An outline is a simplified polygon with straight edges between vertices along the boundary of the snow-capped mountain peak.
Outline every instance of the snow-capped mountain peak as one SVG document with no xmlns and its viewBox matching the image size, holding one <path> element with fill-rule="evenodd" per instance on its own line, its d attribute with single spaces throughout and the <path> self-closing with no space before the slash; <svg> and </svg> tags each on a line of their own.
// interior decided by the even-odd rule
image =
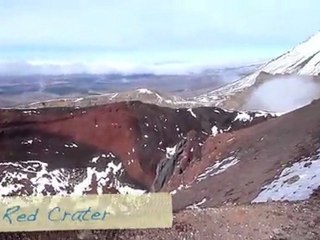
<svg viewBox="0 0 320 240">
<path fill-rule="evenodd" d="M 221 105 L 228 97 L 233 95 L 238 92 L 255 84 L 257 78 L 261 72 L 272 74 L 288 74 L 309 75 L 314 76 L 320 74 L 320 32 L 318 32 L 311 37 L 277 58 L 271 60 L 265 64 L 260 67 L 257 71 L 233 83 L 197 97 L 196 96 L 196 100 L 203 102 L 209 102 L 213 103 L 217 106 L 221 106 Z"/>
<path fill-rule="evenodd" d="M 282 55 L 278 58 L 273 60 L 268 63 L 263 67 L 263 71 L 274 74 L 295 74 L 314 75 L 318 75 L 320 72 L 320 31 L 308 39 L 286 53 Z"/>
</svg>

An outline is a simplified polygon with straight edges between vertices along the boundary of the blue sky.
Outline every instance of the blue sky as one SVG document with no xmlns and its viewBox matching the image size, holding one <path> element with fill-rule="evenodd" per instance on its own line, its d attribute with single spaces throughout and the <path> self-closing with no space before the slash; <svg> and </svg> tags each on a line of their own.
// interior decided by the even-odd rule
<svg viewBox="0 0 320 240">
<path fill-rule="evenodd" d="M 22 61 L 26 60 L 41 61 L 58 60 L 83 62 L 88 61 L 150 62 L 175 61 L 188 61 L 194 59 L 198 59 L 208 63 L 223 64 L 245 61 L 253 61 L 266 58 L 274 57 L 301 42 L 320 29 L 320 7 L 319 0 L 227 0 L 223 1 L 207 0 L 66 0 L 47 1 L 43 0 L 0 0 L 0 61 Z"/>
</svg>

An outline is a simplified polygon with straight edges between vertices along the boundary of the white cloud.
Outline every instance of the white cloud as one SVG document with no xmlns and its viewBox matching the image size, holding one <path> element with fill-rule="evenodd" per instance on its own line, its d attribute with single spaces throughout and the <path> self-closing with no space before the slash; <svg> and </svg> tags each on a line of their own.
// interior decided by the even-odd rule
<svg viewBox="0 0 320 240">
<path fill-rule="evenodd" d="M 67 1 L 61 0 L 51 1 L 29 0 L 31 1 L 15 0 L 8 1 L 0 0 L 0 46 L 16 45 L 31 46 L 37 45 L 52 46 L 80 46 L 103 47 L 113 49 L 136 49 L 150 47 L 176 47 L 191 46 L 200 47 L 204 45 L 211 47 L 229 45 L 235 45 L 279 43 L 289 45 L 293 45 L 310 35 L 319 28 L 320 17 L 319 13 L 320 7 L 317 0 L 294 1 L 290 0 L 273 0 L 263 1 L 249 0 L 245 1 L 231 0 L 220 1 L 204 0 L 128 0 L 124 1 L 112 0 L 71 0 Z"/>
<path fill-rule="evenodd" d="M 304 76 L 286 76 L 282 77 L 277 77 L 264 83 L 255 90 L 249 98 L 244 108 L 245 109 L 263 110 L 277 112 L 288 112 L 304 106 L 310 103 L 311 101 L 320 97 L 320 84 L 315 81 L 310 77 Z"/>
<path fill-rule="evenodd" d="M 86 71 L 93 72 L 111 72 L 116 70 L 137 72 L 147 70 L 153 72 L 192 71 L 211 66 L 249 62 L 274 57 L 297 44 L 318 30 L 320 19 L 320 6 L 317 0 L 294 1 L 290 0 L 272 0 L 264 1 L 248 0 L 244 1 L 234 0 L 215 1 L 211 0 L 127 0 L 123 1 L 115 0 L 57 0 L 53 1 L 31 0 L 0 0 L 0 74 L 7 73 L 65 73 Z M 167 65 L 162 62 L 183 62 L 184 63 Z M 48 64 L 44 61 L 55 62 Z M 161 63 L 161 68 L 156 64 Z"/>
</svg>

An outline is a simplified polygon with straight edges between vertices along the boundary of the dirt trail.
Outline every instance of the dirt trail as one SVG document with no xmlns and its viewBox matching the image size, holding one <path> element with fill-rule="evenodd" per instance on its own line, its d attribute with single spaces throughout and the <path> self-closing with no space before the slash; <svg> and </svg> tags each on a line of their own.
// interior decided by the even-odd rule
<svg viewBox="0 0 320 240">
<path fill-rule="evenodd" d="M 235 206 L 231 205 L 218 208 L 200 209 L 186 210 L 175 214 L 173 227 L 169 229 L 137 230 L 90 231 L 49 232 L 19 233 L 13 233 L 0 234 L 0 239 L 29 240 L 53 240 L 60 239 L 64 240 L 68 239 L 91 240 L 98 239 L 131 240 L 169 240 L 173 239 L 182 240 L 259 240 L 303 240 L 320 240 L 320 199 L 306 202 L 294 203 L 269 203 L 253 205 L 243 205 Z"/>
</svg>

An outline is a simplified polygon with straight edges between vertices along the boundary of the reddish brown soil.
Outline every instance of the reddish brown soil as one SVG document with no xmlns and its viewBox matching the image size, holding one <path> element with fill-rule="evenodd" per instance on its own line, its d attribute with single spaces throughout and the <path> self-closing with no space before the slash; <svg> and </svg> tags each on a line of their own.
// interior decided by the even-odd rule
<svg viewBox="0 0 320 240">
<path fill-rule="evenodd" d="M 211 134 L 211 129 L 214 124 L 222 129 L 236 130 L 240 128 L 255 124 L 266 120 L 262 117 L 257 117 L 249 124 L 245 122 L 233 121 L 237 115 L 237 112 L 226 112 L 217 108 L 206 107 L 193 109 L 196 118 L 185 109 L 174 109 L 138 102 L 122 102 L 101 106 L 80 109 L 70 108 L 47 108 L 27 111 L 19 110 L 0 110 L 0 162 L 13 162 L 31 159 L 38 159 L 48 163 L 50 168 L 67 168 L 86 167 L 95 153 L 113 153 L 124 167 L 131 183 L 150 189 L 155 177 L 155 170 L 158 163 L 166 157 L 166 147 L 172 147 L 181 141 L 191 131 L 196 131 L 200 139 L 204 139 Z M 30 145 L 21 145 L 22 140 L 40 138 L 44 142 Z M 76 149 L 66 149 L 62 144 L 67 141 L 71 141 L 80 146 Z"/>
<path fill-rule="evenodd" d="M 169 191 L 176 188 L 182 183 L 192 186 L 187 189 L 179 191 L 174 196 L 174 209 L 182 209 L 189 205 L 201 201 L 204 197 L 208 200 L 201 206 L 206 207 L 216 207 L 228 202 L 247 203 L 252 201 L 258 194 L 262 186 L 268 183 L 285 167 L 292 162 L 297 161 L 303 156 L 307 156 L 312 153 L 320 147 L 320 101 L 317 101 L 308 106 L 291 113 L 245 129 L 230 133 L 221 134 L 216 137 L 210 137 L 205 143 L 202 149 L 201 159 L 186 169 L 182 176 L 174 175 L 172 179 L 164 189 Z M 214 165 L 213 163 L 226 157 L 233 154 L 230 152 L 236 152 L 235 154 L 239 160 L 239 163 L 227 169 L 223 174 L 219 174 L 208 178 L 198 183 L 192 183 L 194 178 L 204 171 L 205 167 Z M 176 181 L 177 177 L 181 181 Z"/>
<path fill-rule="evenodd" d="M 151 106 L 146 107 L 138 103 L 134 111 L 130 110 L 131 105 L 126 103 L 111 106 L 115 109 L 114 117 L 109 118 L 104 115 L 108 108 L 107 106 L 89 109 L 83 114 L 79 109 L 74 120 L 63 117 L 70 114 L 66 108 L 66 113 L 60 113 L 61 110 L 51 110 L 46 113 L 41 113 L 42 118 L 31 116 L 33 123 L 29 123 L 21 118 L 23 122 L 19 126 L 16 113 L 2 113 L 1 118 L 0 156 L 5 156 L 17 161 L 19 155 L 10 155 L 8 149 L 15 146 L 9 137 L 23 134 L 46 133 L 49 137 L 76 138 L 77 143 L 82 143 L 89 149 L 109 148 L 108 144 L 118 156 L 124 156 L 128 146 L 132 144 L 139 149 L 136 156 L 138 169 L 134 169 L 129 175 L 147 186 L 153 178 L 140 180 L 139 174 L 150 170 L 154 166 L 153 161 L 157 162 L 166 154 L 157 150 L 160 139 L 165 141 L 167 147 L 174 145 L 181 139 L 175 130 L 177 123 L 187 140 L 173 175 L 162 191 L 170 191 L 183 184 L 189 184 L 191 188 L 179 190 L 173 196 L 175 214 L 173 227 L 169 229 L 139 230 L 84 231 L 1 234 L 0 239 L 201 239 L 295 239 L 320 239 L 320 210 L 319 194 L 315 193 L 313 199 L 304 202 L 290 203 L 270 203 L 251 205 L 250 203 L 257 195 L 263 186 L 268 183 L 288 165 L 314 153 L 320 146 L 320 101 L 314 101 L 313 104 L 278 118 L 269 120 L 244 129 L 235 128 L 231 132 L 208 138 L 202 131 L 211 131 L 209 123 L 219 119 L 221 125 L 229 119 L 208 117 L 213 110 L 200 110 L 195 114 L 202 120 L 197 121 L 189 114 Z M 221 174 L 214 175 L 198 183 L 192 181 L 208 167 L 230 155 L 235 155 L 239 162 Z M 163 130 L 156 134 L 144 127 L 144 116 L 148 117 L 148 123 L 161 126 Z M 134 127 L 132 135 L 121 128 L 114 129 L 108 125 L 116 121 L 127 128 Z M 200 206 L 204 209 L 184 210 L 188 206 L 200 202 L 204 198 L 208 199 Z M 123 140 L 114 145 L 110 142 L 117 136 L 123 136 Z M 62 116 L 64 123 L 60 125 L 52 119 L 57 116 Z M 169 123 L 160 125 L 161 120 L 158 116 L 168 117 Z M 143 134 L 148 134 L 156 142 L 143 140 Z M 109 131 L 114 132 L 113 138 L 104 136 Z M 147 142 L 151 147 L 145 151 L 143 146 Z M 103 128 L 95 127 L 96 122 L 103 124 Z M 100 141 L 107 145 L 100 145 Z M 139 105 L 143 111 L 139 111 Z M 124 123 L 121 119 L 127 119 Z M 203 146 L 198 144 L 204 142 Z"/>
</svg>

